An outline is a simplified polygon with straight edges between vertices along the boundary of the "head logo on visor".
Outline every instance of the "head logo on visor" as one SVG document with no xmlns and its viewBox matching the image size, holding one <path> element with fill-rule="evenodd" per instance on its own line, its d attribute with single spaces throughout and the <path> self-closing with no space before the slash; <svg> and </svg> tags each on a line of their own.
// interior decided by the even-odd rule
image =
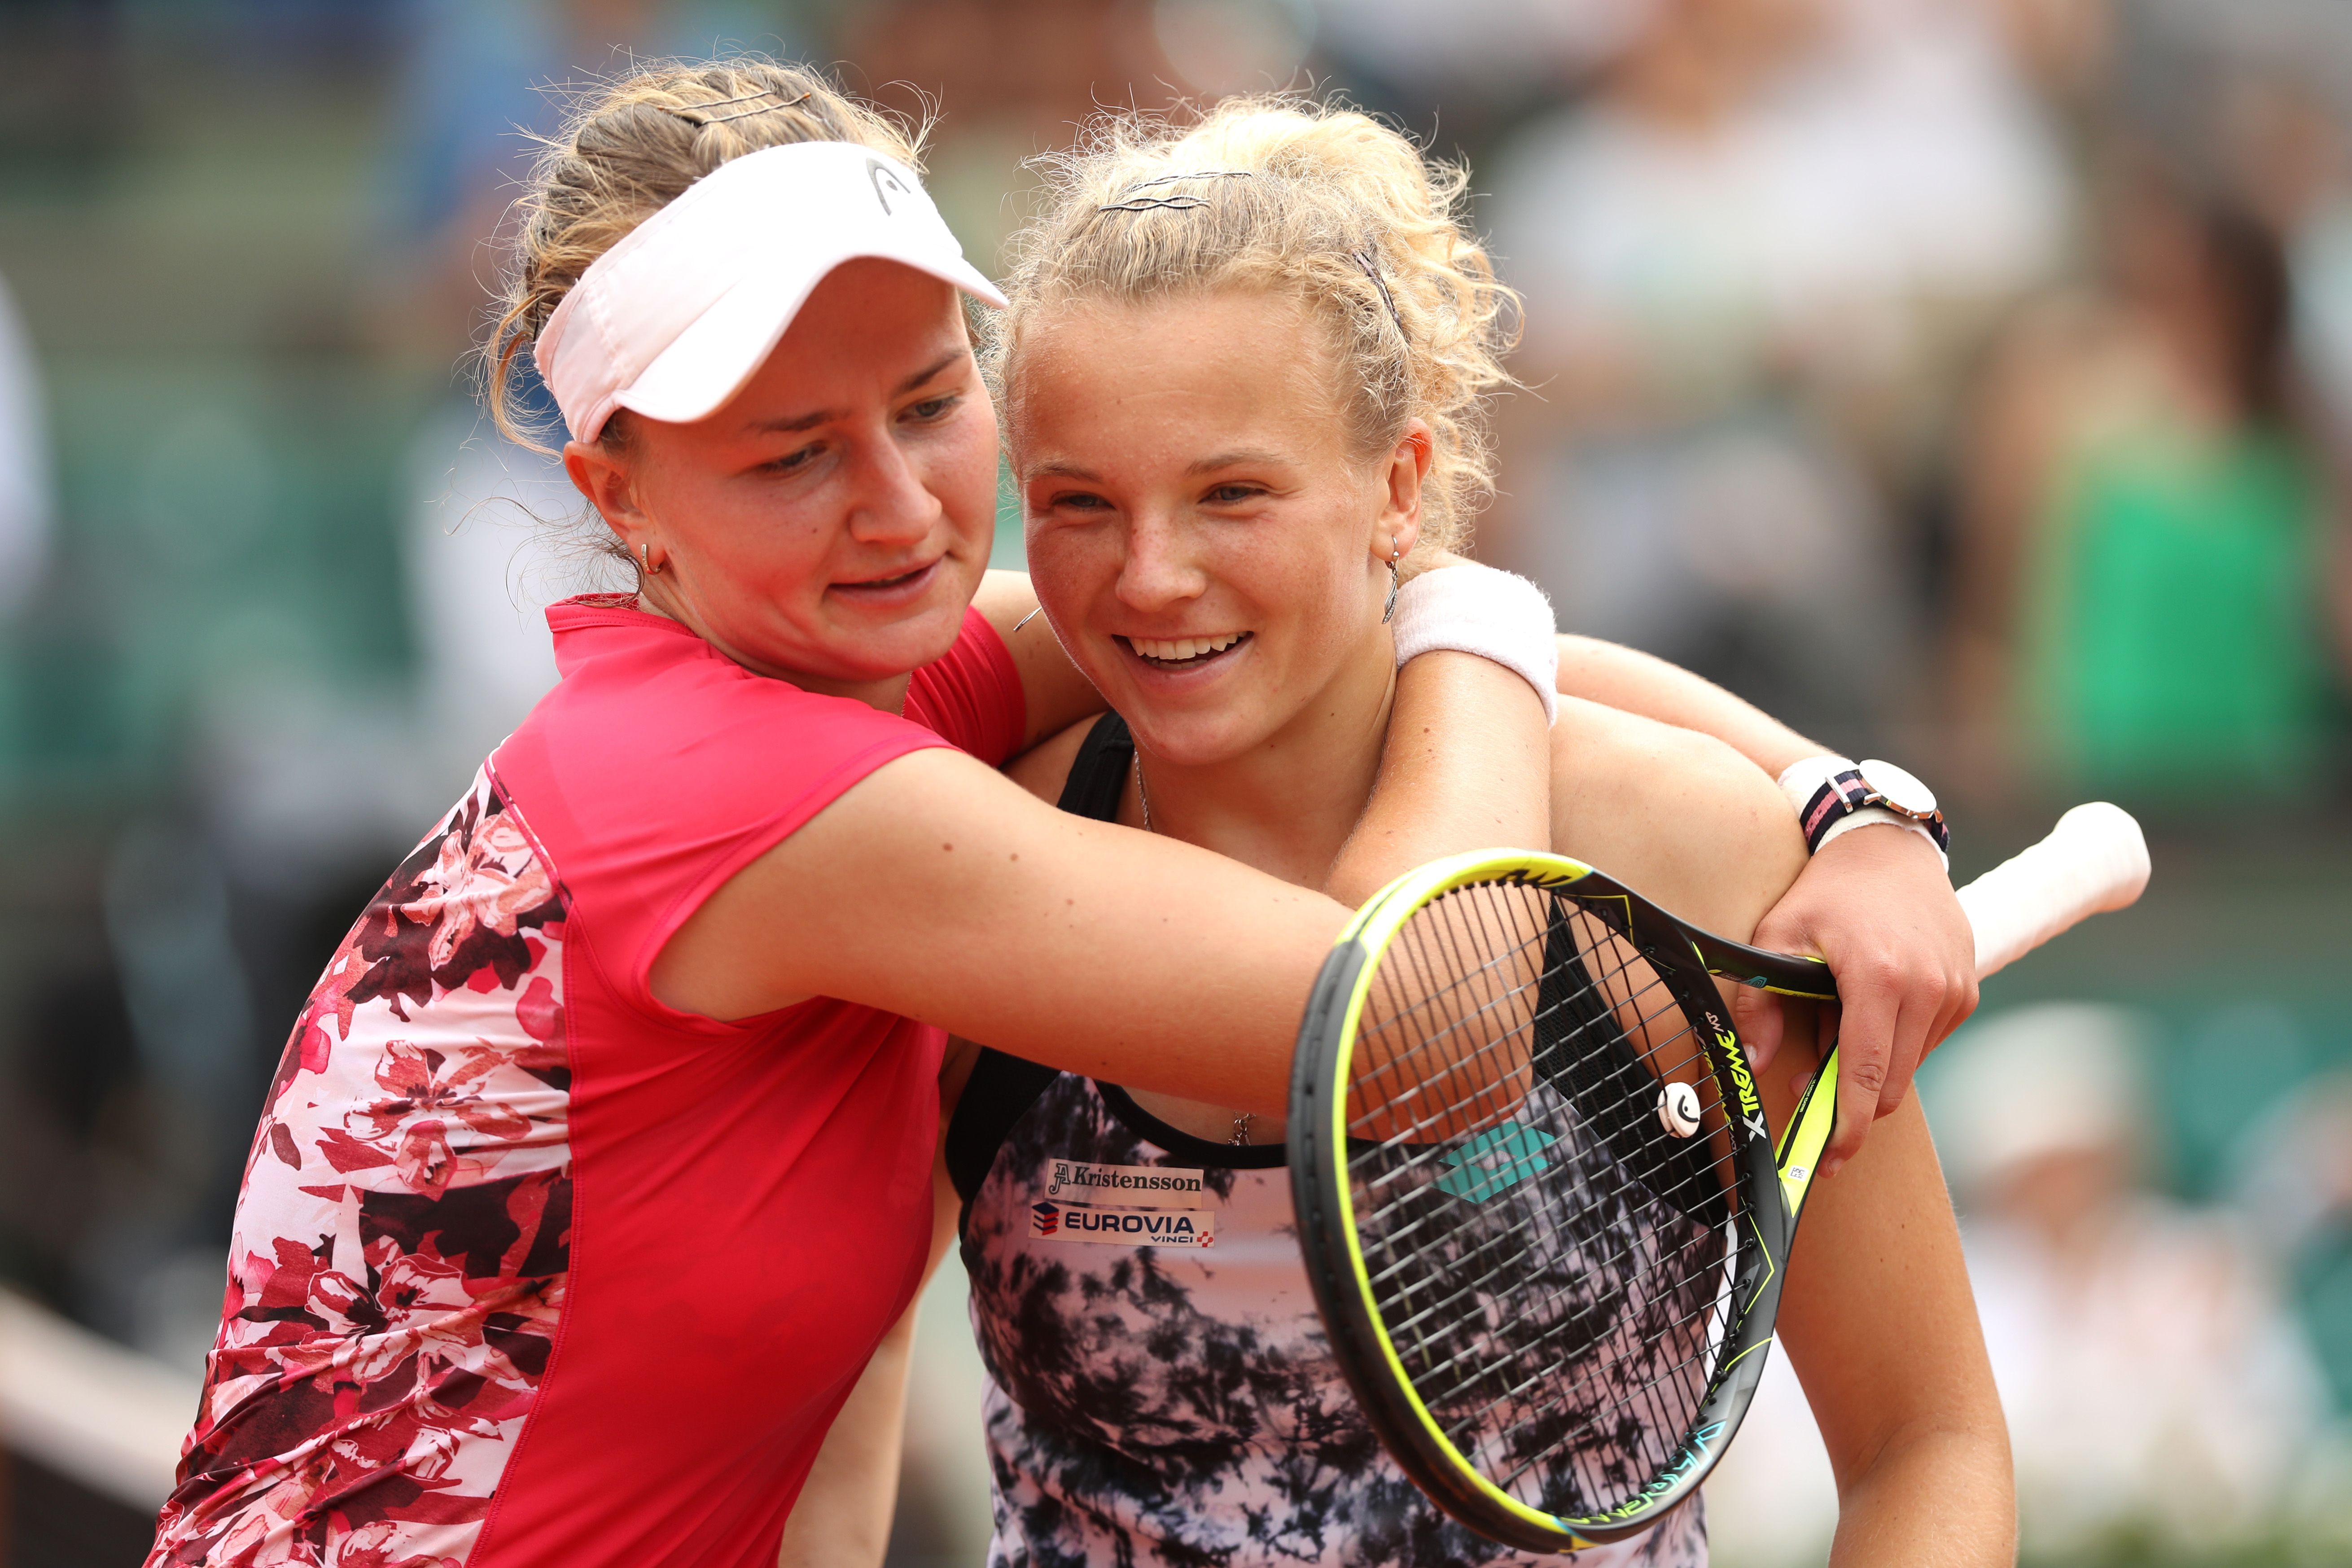
<svg viewBox="0 0 2352 1568">
<path fill-rule="evenodd" d="M 890 166 L 878 158 L 868 157 L 866 167 L 886 216 L 893 212 L 888 192 L 895 191 L 903 196 L 910 195 L 907 186 Z"/>
<path fill-rule="evenodd" d="M 699 180 L 594 262 L 559 306 L 534 343 L 534 359 L 574 438 L 593 441 L 615 408 L 626 407 L 656 420 L 684 423 L 703 418 L 721 407 L 763 363 L 816 284 L 843 262 L 862 257 L 893 260 L 924 271 L 995 306 L 1005 302 L 994 286 L 971 264 L 911 170 L 866 148 L 844 142 L 813 142 L 765 149 L 730 161 Z"/>
</svg>

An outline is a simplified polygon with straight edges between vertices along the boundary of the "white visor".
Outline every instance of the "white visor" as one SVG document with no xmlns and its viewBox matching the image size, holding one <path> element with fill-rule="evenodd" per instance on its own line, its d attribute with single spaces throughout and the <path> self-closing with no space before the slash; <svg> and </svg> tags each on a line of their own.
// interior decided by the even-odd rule
<svg viewBox="0 0 2352 1568">
<path fill-rule="evenodd" d="M 998 289 L 971 264 L 913 173 L 893 159 L 848 142 L 810 142 L 765 149 L 728 162 L 695 184 L 596 260 L 557 308 L 533 345 L 534 359 L 575 440 L 594 441 L 616 406 L 664 422 L 692 423 L 721 408 L 763 363 L 815 286 L 842 262 L 865 257 L 893 260 L 932 275 L 994 306 L 1006 303 Z"/>
</svg>

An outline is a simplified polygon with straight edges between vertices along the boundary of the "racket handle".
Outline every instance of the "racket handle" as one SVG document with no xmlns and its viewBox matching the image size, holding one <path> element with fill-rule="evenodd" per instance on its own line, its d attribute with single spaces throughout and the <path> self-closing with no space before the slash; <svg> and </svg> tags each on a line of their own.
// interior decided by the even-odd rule
<svg viewBox="0 0 2352 1568">
<path fill-rule="evenodd" d="M 2109 803 L 2093 801 L 2066 811 L 2050 835 L 1959 889 L 1958 895 L 1975 931 L 1979 978 L 1989 976 L 2092 914 L 2124 908 L 2137 900 L 2150 877 L 2150 859 L 2141 827 L 2127 812 Z"/>
</svg>

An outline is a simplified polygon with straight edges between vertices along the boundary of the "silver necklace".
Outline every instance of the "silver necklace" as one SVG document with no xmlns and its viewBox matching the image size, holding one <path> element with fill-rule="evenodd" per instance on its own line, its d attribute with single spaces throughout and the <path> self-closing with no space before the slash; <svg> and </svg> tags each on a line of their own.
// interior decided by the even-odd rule
<svg viewBox="0 0 2352 1568">
<path fill-rule="evenodd" d="M 1148 833 L 1155 833 L 1140 758 L 1140 752 L 1139 747 L 1134 754 L 1133 765 L 1143 830 Z M 1250 1131 L 1255 1113 L 1243 1112 L 1234 1114 L 1233 1132 L 1228 1141 L 1230 1146 L 1244 1147 L 1248 1146 Z"/>
</svg>

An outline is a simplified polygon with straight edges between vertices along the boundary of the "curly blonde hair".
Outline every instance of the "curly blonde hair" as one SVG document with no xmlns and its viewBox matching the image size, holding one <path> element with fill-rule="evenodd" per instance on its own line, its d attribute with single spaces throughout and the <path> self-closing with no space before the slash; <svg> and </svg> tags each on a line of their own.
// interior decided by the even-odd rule
<svg viewBox="0 0 2352 1568">
<path fill-rule="evenodd" d="M 561 131 L 543 140 L 524 189 L 514 204 L 499 312 L 483 349 L 485 400 L 493 419 L 508 437 L 541 451 L 551 450 L 522 405 L 513 364 L 593 263 L 698 180 L 734 158 L 770 147 L 815 142 L 849 142 L 884 153 L 920 173 L 919 153 L 928 125 L 905 125 L 881 110 L 846 97 L 814 71 L 751 55 L 717 61 L 654 61 L 581 92 L 570 103 Z M 606 426 L 608 440 L 625 441 L 626 420 L 618 415 Z"/>
<path fill-rule="evenodd" d="M 1297 299 L 1331 333 L 1353 442 L 1366 458 L 1391 449 L 1415 416 L 1433 429 L 1434 457 L 1423 487 L 1422 538 L 1408 562 L 1464 542 L 1472 516 L 1494 488 L 1487 400 L 1510 380 L 1501 361 L 1511 342 L 1516 300 L 1465 224 L 1466 170 L 1432 158 L 1398 132 L 1348 106 L 1281 94 L 1225 99 L 1190 126 L 1126 110 L 1097 116 L 1074 150 L 1036 161 L 1045 178 L 1040 212 L 1010 242 L 1009 308 L 993 320 L 982 353 L 992 388 L 1009 415 L 1018 406 L 1018 354 L 1023 332 L 1053 310 L 1089 298 L 1137 302 L 1197 289 L 1256 289 Z"/>
</svg>

